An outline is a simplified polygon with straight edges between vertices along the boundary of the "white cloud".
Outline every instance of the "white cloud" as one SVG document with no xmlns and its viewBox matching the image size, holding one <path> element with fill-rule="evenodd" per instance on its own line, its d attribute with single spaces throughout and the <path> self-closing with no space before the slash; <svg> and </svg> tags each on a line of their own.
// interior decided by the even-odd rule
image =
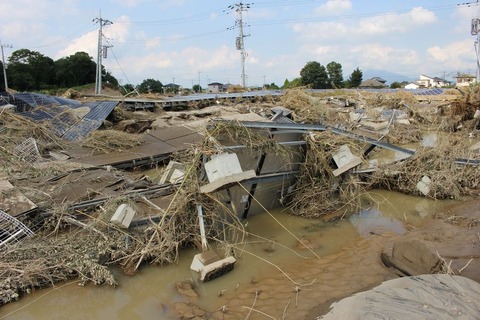
<svg viewBox="0 0 480 320">
<path fill-rule="evenodd" d="M 128 7 L 130 8 L 134 7 L 138 7 L 143 1 L 144 0 L 110 0 L 117 5 L 124 7 Z"/>
<path fill-rule="evenodd" d="M 419 7 L 415 7 L 410 11 L 403 14 L 389 13 L 379 16 L 369 17 L 361 20 L 359 24 L 358 33 L 360 34 L 373 35 L 386 34 L 396 32 L 401 32 L 403 33 L 412 30 L 421 26 L 433 23 L 437 19 L 434 13 L 428 10 Z"/>
<path fill-rule="evenodd" d="M 320 15 L 324 15 L 337 14 L 346 11 L 350 10 L 352 7 L 352 2 L 349 0 L 329 0 L 324 4 L 315 9 L 315 14 Z"/>
<path fill-rule="evenodd" d="M 184 0 L 167 0 L 165 1 L 161 1 L 158 5 L 160 8 L 164 10 L 167 9 L 174 7 L 179 7 L 185 4 L 186 1 Z"/>
<path fill-rule="evenodd" d="M 54 58 L 55 60 L 60 58 L 68 56 L 80 51 L 86 52 L 95 59 L 96 59 L 98 47 L 98 30 L 94 30 L 87 33 L 69 42 L 68 46 L 56 52 Z M 107 39 L 115 39 L 115 44 L 125 43 L 129 33 L 128 30 L 128 23 L 115 23 L 104 27 L 103 33 Z M 117 21 L 128 22 L 129 18 L 125 16 L 117 18 Z M 108 44 L 110 41 L 104 41 L 104 44 Z"/>
<path fill-rule="evenodd" d="M 450 64 L 458 64 L 459 61 L 472 59 L 475 55 L 474 50 L 473 41 L 464 40 L 466 41 L 454 42 L 449 44 L 443 47 L 436 46 L 428 49 L 429 58 L 433 59 L 436 62 L 440 62 L 447 65 Z"/>
<path fill-rule="evenodd" d="M 297 23 L 293 25 L 293 30 L 299 34 L 301 40 L 308 41 L 314 41 L 328 39 L 340 39 L 346 37 L 353 32 L 351 28 L 345 23 L 334 22 L 323 22 L 319 23 Z"/>
<path fill-rule="evenodd" d="M 65 48 L 57 52 L 53 58 L 54 60 L 74 54 L 79 51 L 86 52 L 92 57 L 96 58 L 97 54 L 97 47 L 98 31 L 92 31 L 82 36 L 77 38 L 73 41 Z"/>
<path fill-rule="evenodd" d="M 458 5 L 455 11 L 455 15 L 462 19 L 468 20 L 472 18 L 476 15 L 477 7 L 478 6 L 472 6 L 462 5 Z"/>
<path fill-rule="evenodd" d="M 387 13 L 361 19 L 357 22 L 348 21 L 342 22 L 297 23 L 292 25 L 292 29 L 300 35 L 301 40 L 306 41 L 312 41 L 329 39 L 336 40 L 347 38 L 350 40 L 382 35 L 387 35 L 393 33 L 405 33 L 427 24 L 434 23 L 437 19 L 434 13 L 425 9 L 416 7 L 406 13 L 401 14 L 395 13 Z"/>
</svg>

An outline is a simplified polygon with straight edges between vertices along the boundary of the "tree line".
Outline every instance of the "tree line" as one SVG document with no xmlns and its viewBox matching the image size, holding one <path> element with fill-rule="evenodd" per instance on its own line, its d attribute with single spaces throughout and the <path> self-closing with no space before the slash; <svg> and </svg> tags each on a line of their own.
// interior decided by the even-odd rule
<svg viewBox="0 0 480 320">
<path fill-rule="evenodd" d="M 8 87 L 17 91 L 53 92 L 62 89 L 78 87 L 93 84 L 96 80 L 97 65 L 93 58 L 87 52 L 76 52 L 75 54 L 61 58 L 55 61 L 49 57 L 39 52 L 26 49 L 21 49 L 13 52 L 6 65 L 6 71 L 8 82 Z M 139 85 L 126 84 L 125 86 L 119 86 L 118 80 L 102 66 L 102 84 L 110 84 L 113 88 L 118 88 L 125 94 L 135 90 L 141 93 L 156 92 L 160 93 L 164 92 L 164 86 L 159 80 L 153 79 L 146 79 Z M 5 91 L 5 85 L 3 80 L 0 84 L 0 91 Z M 2 62 L 0 60 L 0 66 L 3 70 Z"/>
<path fill-rule="evenodd" d="M 283 88 L 289 88 L 302 86 L 306 86 L 313 89 L 326 89 L 349 88 L 354 88 L 359 86 L 363 79 L 363 73 L 358 67 L 352 72 L 347 80 L 343 80 L 343 73 L 342 66 L 340 63 L 333 61 L 324 66 L 316 61 L 310 61 L 300 70 L 300 77 L 296 78 L 291 81 L 285 80 Z"/>
<path fill-rule="evenodd" d="M 49 57 L 44 55 L 39 52 L 26 49 L 21 49 L 13 52 L 8 61 L 6 71 L 8 82 L 8 87 L 20 91 L 46 91 L 55 89 L 76 87 L 88 84 L 95 83 L 97 65 L 87 53 L 83 52 L 78 52 L 67 57 L 61 58 L 55 61 Z M 108 72 L 102 67 L 103 81 L 118 87 L 118 81 Z M 5 90 L 3 82 L 0 87 Z"/>
<path fill-rule="evenodd" d="M 55 61 L 39 52 L 26 49 L 21 49 L 13 52 L 9 58 L 6 70 L 8 81 L 8 87 L 20 91 L 50 91 L 87 85 L 95 83 L 97 64 L 86 52 L 77 52 L 72 55 L 61 58 Z M 300 77 L 290 81 L 286 79 L 281 89 L 286 89 L 303 86 L 315 89 L 348 88 L 358 87 L 362 80 L 362 72 L 358 67 L 353 71 L 347 80 L 343 80 L 343 73 L 341 64 L 333 61 L 324 66 L 315 61 L 310 61 L 300 70 Z M 148 78 L 136 86 L 129 84 L 120 87 L 124 94 L 136 90 L 140 93 L 163 93 L 166 89 L 160 80 Z M 115 88 L 119 87 L 119 81 L 102 66 L 102 82 L 111 84 Z M 276 83 L 265 85 L 265 89 L 280 89 Z M 0 85 L 0 92 L 5 90 L 3 80 Z M 201 91 L 201 88 L 191 88 L 195 90 Z"/>
</svg>

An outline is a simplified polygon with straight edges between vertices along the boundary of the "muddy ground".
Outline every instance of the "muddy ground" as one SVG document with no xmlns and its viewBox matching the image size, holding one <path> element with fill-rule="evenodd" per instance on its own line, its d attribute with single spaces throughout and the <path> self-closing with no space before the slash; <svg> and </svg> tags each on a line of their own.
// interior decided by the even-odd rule
<svg viewBox="0 0 480 320">
<path fill-rule="evenodd" d="M 218 306 L 225 311 L 208 312 L 197 309 L 194 298 L 191 305 L 179 303 L 174 306 L 174 315 L 180 319 L 192 319 L 191 314 L 199 311 L 204 319 L 245 319 L 249 313 L 248 319 L 314 319 L 329 312 L 331 304 L 355 293 L 368 290 L 385 281 L 398 278 L 398 274 L 394 268 L 386 267 L 381 258 L 382 252 L 393 244 L 405 241 L 419 241 L 425 244 L 446 262 L 445 269 L 438 272 L 465 276 L 480 283 L 480 200 L 469 200 L 464 203 L 449 207 L 420 227 L 410 227 L 409 231 L 402 235 L 390 232 L 386 233 L 372 233 L 359 241 L 344 247 L 341 252 L 318 259 L 296 260 L 281 269 L 292 279 L 289 279 L 280 272 L 272 272 L 270 276 L 252 279 L 251 283 L 221 297 Z M 421 256 L 417 258 L 418 267 L 422 266 Z"/>
</svg>

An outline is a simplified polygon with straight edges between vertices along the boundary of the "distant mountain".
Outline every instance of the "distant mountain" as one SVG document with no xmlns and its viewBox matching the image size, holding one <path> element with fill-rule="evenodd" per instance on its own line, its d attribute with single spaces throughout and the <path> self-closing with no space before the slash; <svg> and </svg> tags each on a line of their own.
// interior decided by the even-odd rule
<svg viewBox="0 0 480 320">
<path fill-rule="evenodd" d="M 363 80 L 369 79 L 375 77 L 379 77 L 385 80 L 386 80 L 388 85 L 392 84 L 394 82 L 400 82 L 404 81 L 411 82 L 417 80 L 417 77 L 413 78 L 392 72 L 391 72 L 384 70 L 380 70 L 371 69 L 367 70 L 362 70 L 363 76 Z"/>
</svg>

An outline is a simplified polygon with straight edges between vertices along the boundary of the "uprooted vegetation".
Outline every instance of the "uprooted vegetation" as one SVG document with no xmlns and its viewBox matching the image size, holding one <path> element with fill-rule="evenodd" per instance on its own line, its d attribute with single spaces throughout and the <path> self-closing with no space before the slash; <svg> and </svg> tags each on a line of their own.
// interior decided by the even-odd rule
<svg viewBox="0 0 480 320">
<path fill-rule="evenodd" d="M 335 177 L 332 171 L 335 166 L 332 163 L 332 153 L 336 152 L 340 146 L 347 145 L 353 153 L 358 153 L 362 151 L 360 145 L 353 143 L 351 139 L 328 132 L 322 133 L 311 134 L 307 138 L 307 150 L 305 160 L 302 164 L 295 187 L 293 194 L 289 202 L 293 213 L 301 216 L 315 218 L 332 212 L 339 209 L 348 207 L 353 210 L 359 206 L 360 196 L 365 190 L 363 184 L 356 175 L 346 174 Z"/>
<path fill-rule="evenodd" d="M 473 130 L 473 113 L 480 105 L 480 90 L 476 87 L 454 101 L 435 104 L 420 104 L 412 94 L 404 91 L 389 94 L 338 90 L 320 94 L 302 90 L 289 90 L 277 101 L 272 98 L 263 99 L 264 104 L 281 105 L 293 111 L 293 119 L 298 123 L 341 125 L 345 128 L 356 129 L 359 123 L 351 121 L 346 111 L 361 110 L 375 121 L 380 119 L 383 110 L 402 109 L 410 123 L 391 123 L 386 134 L 372 133 L 377 138 L 394 144 L 419 143 L 427 131 L 438 134 L 437 145 L 433 147 L 419 147 L 414 155 L 406 159 L 381 165 L 372 173 L 358 174 L 351 171 L 335 176 L 332 154 L 345 145 L 365 163 L 368 159 L 363 155 L 369 144 L 327 131 L 304 134 L 305 145 L 296 153 L 275 141 L 267 130 L 251 130 L 236 122 L 226 122 L 210 127 L 203 142 L 172 158 L 186 165 L 186 174 L 182 184 L 174 186 L 171 200 L 166 209 L 159 209 L 143 196 L 136 194 L 109 194 L 92 188 L 80 199 L 88 201 L 100 196 L 109 198 L 103 203 L 90 210 L 76 210 L 65 196 L 59 203 L 50 200 L 52 194 L 26 182 L 35 177 L 51 177 L 71 171 L 71 165 L 57 163 L 41 167 L 36 163 L 27 163 L 13 150 L 27 138 L 34 137 L 40 154 L 45 155 L 51 150 L 68 148 L 69 144 L 51 133 L 47 124 L 40 124 L 10 112 L 0 113 L 0 169 L 31 198 L 42 205 L 44 213 L 40 226 L 36 225 L 36 236 L 20 243 L 6 246 L 0 252 L 0 304 L 16 299 L 24 292 L 54 284 L 60 281 L 77 278 L 80 283 L 88 283 L 117 285 L 117 280 L 109 267 L 116 264 L 127 274 L 132 274 L 144 264 L 162 264 L 176 262 L 181 248 L 200 244 L 196 206 L 200 203 L 204 209 L 208 235 L 228 252 L 245 234 L 242 223 L 221 200 L 212 195 L 199 193 L 199 188 L 207 180 L 199 169 L 207 157 L 240 146 L 244 152 L 257 156 L 268 152 L 279 158 L 282 164 L 288 164 L 294 158 L 301 160 L 297 177 L 291 193 L 285 197 L 283 204 L 291 208 L 293 214 L 313 218 L 324 216 L 336 211 L 355 212 L 361 205 L 361 199 L 370 188 L 382 188 L 423 196 L 417 185 L 426 176 L 430 182 L 427 196 L 435 199 L 456 198 L 480 191 L 480 167 L 456 163 L 457 159 L 479 159 L 479 154 L 468 151 L 467 133 Z M 142 136 L 113 130 L 98 130 L 82 142 L 84 146 L 99 152 L 108 153 L 130 149 L 141 144 Z M 133 228 L 123 229 L 111 223 L 110 218 L 120 203 L 127 203 L 133 206 L 140 204 L 148 208 L 144 223 Z M 117 110 L 117 121 L 134 118 L 124 111 Z M 128 179 L 122 176 L 118 181 Z"/>
<path fill-rule="evenodd" d="M 428 185 L 429 191 L 426 196 L 435 199 L 443 199 L 447 198 L 458 199 L 462 196 L 469 195 L 473 192 L 480 190 L 480 167 L 456 163 L 457 160 L 466 159 L 478 159 L 478 156 L 467 150 L 465 143 L 451 138 L 446 137 L 434 147 L 419 147 L 413 156 L 393 164 L 381 165 L 378 170 L 374 172 L 370 179 L 372 186 L 386 189 L 399 191 L 408 194 L 419 195 L 423 195 L 417 186 L 423 179 Z"/>
</svg>

